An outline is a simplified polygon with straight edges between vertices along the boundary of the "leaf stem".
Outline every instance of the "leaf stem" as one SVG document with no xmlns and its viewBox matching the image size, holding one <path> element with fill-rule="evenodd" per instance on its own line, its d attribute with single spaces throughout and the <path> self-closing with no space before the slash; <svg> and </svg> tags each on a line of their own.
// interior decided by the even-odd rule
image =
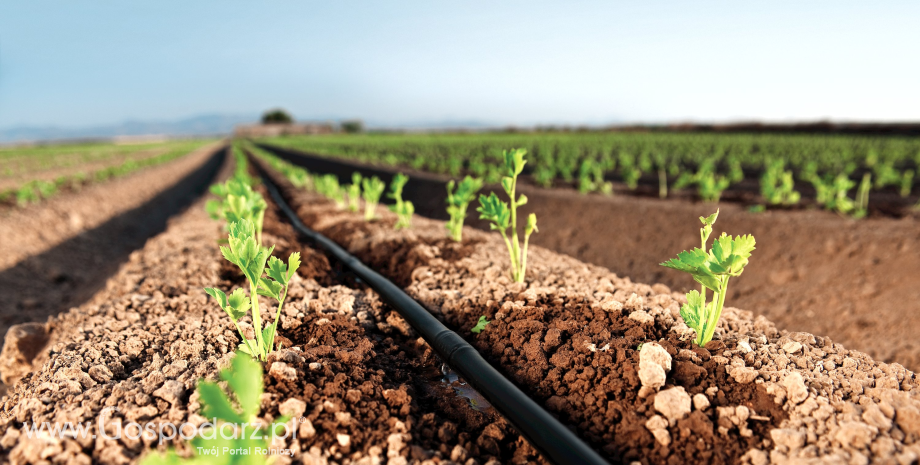
<svg viewBox="0 0 920 465">
<path fill-rule="evenodd" d="M 512 264 L 513 266 L 513 280 L 516 282 L 522 282 L 520 262 L 521 258 L 520 253 L 520 245 L 517 232 L 516 221 L 517 216 L 516 213 L 517 206 L 516 191 L 517 174 L 512 177 L 511 187 L 509 192 L 511 211 L 512 248 L 512 255 L 515 257 Z"/>
<path fill-rule="evenodd" d="M 513 281 L 517 281 L 517 261 L 510 241 L 505 230 L 499 229 L 500 233 L 504 240 L 509 251 L 510 258 L 511 262 L 512 274 Z"/>
<path fill-rule="evenodd" d="M 258 356 L 260 360 L 265 360 L 265 347 L 264 339 L 262 335 L 262 328 L 260 310 L 257 289 L 257 285 L 250 281 L 251 308 L 254 330 L 258 346 Z"/>
<path fill-rule="evenodd" d="M 525 236 L 523 246 L 523 252 L 521 262 L 521 274 L 519 282 L 523 282 L 524 278 L 523 273 L 527 272 L 526 271 L 527 254 L 529 238 L 530 234 L 525 233 Z"/>
<path fill-rule="evenodd" d="M 277 326 L 280 319 L 280 312 L 283 307 L 284 302 L 286 298 L 287 287 L 286 285 L 279 301 L 277 309 L 275 313 L 273 322 L 271 326 L 271 330 L 269 334 L 269 338 L 267 351 L 270 352 L 274 349 L 274 342 L 276 331 Z"/>
<path fill-rule="evenodd" d="M 708 320 L 706 325 L 704 337 L 701 346 L 711 341 L 718 322 L 720 318 L 724 305 L 725 299 L 727 292 L 727 285 L 729 280 L 729 276 L 720 277 L 719 292 L 714 293 L 713 298 L 714 308 L 712 309 L 713 317 Z"/>
</svg>

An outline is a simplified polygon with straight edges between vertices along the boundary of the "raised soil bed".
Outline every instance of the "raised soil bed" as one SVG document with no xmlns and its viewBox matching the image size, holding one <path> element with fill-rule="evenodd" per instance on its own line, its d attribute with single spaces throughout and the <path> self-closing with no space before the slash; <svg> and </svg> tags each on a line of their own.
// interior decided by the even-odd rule
<svg viewBox="0 0 920 465">
<path fill-rule="evenodd" d="M 920 260 L 915 259 L 920 243 L 920 211 L 899 219 L 881 216 L 856 221 L 820 210 L 771 210 L 760 214 L 748 212 L 741 203 L 706 204 L 686 199 L 661 199 L 630 195 L 624 186 L 613 198 L 597 194 L 581 195 L 571 188 L 545 189 L 523 184 L 518 189 L 530 199 L 523 212 L 536 212 L 541 232 L 532 236 L 532 243 L 608 269 L 637 282 L 660 283 L 682 292 L 697 286 L 688 275 L 658 265 L 681 251 L 698 245 L 699 216 L 707 216 L 719 208 L 723 211 L 716 225 L 716 235 L 724 230 L 734 234 L 754 234 L 758 246 L 743 279 L 733 281 L 728 301 L 773 321 L 781 328 L 825 335 L 883 361 L 898 362 L 913 370 L 920 370 L 920 344 L 916 335 L 920 329 Z M 411 177 L 404 196 L 415 203 L 417 213 L 430 218 L 445 220 L 446 177 L 407 171 Z M 289 150 L 277 151 L 288 160 L 319 173 L 332 172 L 348 183 L 353 171 L 380 176 L 388 182 L 395 169 L 309 155 Z M 468 224 L 488 232 L 489 224 L 478 220 L 474 201 L 468 215 Z"/>
<path fill-rule="evenodd" d="M 208 219 L 200 202 L 170 224 L 169 229 L 138 250 L 92 301 L 51 320 L 33 332 L 51 335 L 51 345 L 34 361 L 34 370 L 19 381 L 3 403 L 0 418 L 0 448 L 6 461 L 13 463 L 133 463 L 157 445 L 154 440 L 58 439 L 45 436 L 28 437 L 21 427 L 35 422 L 90 423 L 90 434 L 97 434 L 100 420 L 108 435 L 114 434 L 118 424 L 159 422 L 202 424 L 195 386 L 200 378 L 214 379 L 240 341 L 230 320 L 202 290 L 209 285 L 229 290 L 244 283 L 244 278 L 221 258 L 217 241 L 223 235 L 220 224 Z M 429 460 L 469 464 L 543 463 L 535 451 L 491 408 L 473 408 L 468 398 L 454 393 L 463 386 L 445 381 L 441 363 L 403 320 L 371 291 L 328 262 L 324 255 L 299 243 L 291 229 L 270 210 L 266 216 L 265 241 L 276 244 L 276 256 L 300 250 L 305 261 L 292 285 L 279 329 L 283 349 L 272 354 L 266 364 L 262 416 L 267 422 L 283 413 L 293 416 L 293 436 L 273 447 L 293 450 L 293 457 L 278 456 L 275 463 L 417 463 Z M 188 455 L 189 445 L 170 441 L 159 448 L 173 445 Z"/>
<path fill-rule="evenodd" d="M 868 460 L 915 460 L 920 453 L 920 385 L 914 373 L 897 364 L 884 364 L 822 336 L 778 330 L 769 320 L 734 308 L 726 309 L 716 341 L 704 349 L 691 346 L 692 333 L 677 315 L 683 296 L 664 286 L 633 283 L 606 270 L 536 246 L 531 249 L 526 284 L 510 283 L 507 253 L 500 236 L 466 228 L 461 245 L 447 240 L 443 222 L 416 217 L 409 231 L 393 231 L 395 216 L 381 208 L 379 221 L 368 223 L 358 214 L 344 212 L 318 196 L 288 188 L 287 192 L 305 224 L 332 239 L 377 270 L 389 276 L 440 318 L 462 333 L 501 370 L 613 460 L 652 463 L 763 463 L 798 458 L 817 458 L 844 463 Z M 639 345 L 658 344 L 667 352 L 670 366 L 663 387 L 643 382 Z M 467 333 L 482 314 L 493 322 L 479 336 Z"/>
<path fill-rule="evenodd" d="M 141 247 L 148 238 L 166 229 L 168 219 L 188 206 L 205 191 L 222 166 L 225 151 L 216 142 L 165 164 L 144 169 L 123 178 L 89 186 L 77 192 L 65 193 L 40 204 L 0 212 L 0 288 L 5 296 L 0 301 L 0 334 L 5 334 L 10 325 L 32 321 L 41 321 L 82 303 L 104 287 L 106 279 L 113 274 L 133 250 Z"/>
</svg>

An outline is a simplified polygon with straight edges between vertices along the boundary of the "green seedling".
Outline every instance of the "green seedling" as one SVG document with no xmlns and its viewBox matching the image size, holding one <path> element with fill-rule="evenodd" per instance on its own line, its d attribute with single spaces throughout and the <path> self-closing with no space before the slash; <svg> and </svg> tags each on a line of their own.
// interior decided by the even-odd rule
<svg viewBox="0 0 920 465">
<path fill-rule="evenodd" d="M 339 182 L 338 178 L 332 174 L 328 174 L 315 178 L 314 180 L 316 191 L 327 198 L 334 201 L 337 207 L 341 209 L 345 207 L 345 193 Z"/>
<path fill-rule="evenodd" d="M 270 455 L 256 452 L 270 447 L 267 439 L 277 436 L 282 426 L 286 435 L 289 417 L 283 416 L 270 423 L 267 431 L 258 419 L 263 388 L 263 373 L 261 365 L 250 357 L 237 352 L 228 368 L 221 370 L 220 377 L 230 390 L 224 390 L 219 383 L 201 380 L 197 389 L 202 407 L 201 415 L 209 420 L 214 421 L 213 430 L 206 430 L 192 440 L 192 451 L 202 451 L 188 458 L 182 458 L 172 449 L 163 454 L 153 453 L 146 456 L 141 463 L 145 465 L 187 465 L 200 464 L 204 465 L 269 464 Z M 231 425 L 231 429 L 224 426 Z"/>
<path fill-rule="evenodd" d="M 58 191 L 58 187 L 56 183 L 42 180 L 39 180 L 34 182 L 37 189 L 42 199 L 47 199 L 55 195 Z"/>
<path fill-rule="evenodd" d="M 591 159 L 584 159 L 579 169 L 578 189 L 581 194 L 585 194 L 596 191 L 608 195 L 612 193 L 612 183 L 605 181 L 603 167 L 598 163 Z"/>
<path fill-rule="evenodd" d="M 293 166 L 288 164 L 283 164 L 281 171 L 294 187 L 309 190 L 313 190 L 313 181 L 312 177 L 307 170 L 302 168 Z"/>
<path fill-rule="evenodd" d="M 755 247 L 755 238 L 750 235 L 731 237 L 724 233 L 712 242 L 712 248 L 707 252 L 707 242 L 719 212 L 700 219 L 704 226 L 701 230 L 702 247 L 679 253 L 677 257 L 661 264 L 666 267 L 689 273 L 701 286 L 701 291 L 694 290 L 686 294 L 687 302 L 680 308 L 680 314 L 687 325 L 697 333 L 695 343 L 700 346 L 705 346 L 712 338 L 723 309 L 730 278 L 741 275 Z M 713 300 L 707 303 L 707 289 L 713 292 Z"/>
<path fill-rule="evenodd" d="M 801 196 L 794 188 L 793 172 L 785 170 L 785 160 L 774 160 L 769 162 L 765 171 L 761 179 L 761 193 L 764 199 L 771 205 L 793 205 L 799 203 Z"/>
<path fill-rule="evenodd" d="M 54 182 L 42 180 L 32 180 L 19 187 L 16 191 L 16 195 L 17 205 L 21 207 L 47 199 L 55 195 L 59 190 L 58 184 Z"/>
<path fill-rule="evenodd" d="M 263 150 L 260 148 L 250 143 L 246 143 L 246 149 L 255 156 L 268 162 L 271 167 L 278 171 L 295 187 L 311 191 L 315 190 L 313 177 L 306 169 L 294 165 L 289 162 Z M 245 155 L 241 159 L 245 164 Z"/>
<path fill-rule="evenodd" d="M 569 183 L 574 180 L 574 176 L 579 167 L 579 160 L 582 154 L 580 148 L 574 145 L 569 144 L 559 145 L 554 163 L 559 174 L 565 182 Z"/>
<path fill-rule="evenodd" d="M 891 162 L 881 163 L 877 164 L 872 167 L 872 172 L 874 175 L 875 180 L 874 185 L 875 188 L 883 188 L 890 185 L 893 186 L 897 186 L 901 184 L 902 176 L 900 172 L 895 168 Z"/>
<path fill-rule="evenodd" d="M 249 182 L 252 178 L 235 176 L 222 184 L 215 184 L 211 186 L 210 191 L 221 199 L 206 202 L 206 210 L 213 219 L 226 221 L 228 225 L 237 222 L 244 220 L 251 222 L 255 226 L 257 242 L 261 244 L 264 216 L 267 204 L 261 194 L 253 190 Z"/>
<path fill-rule="evenodd" d="M 469 160 L 469 170 L 474 174 L 481 177 L 487 175 L 488 171 L 488 166 L 485 161 L 478 157 L 474 157 Z"/>
<path fill-rule="evenodd" d="M 523 247 L 519 242 L 517 230 L 517 208 L 527 203 L 527 197 L 523 194 L 519 197 L 515 196 L 516 191 L 517 179 L 526 164 L 524 157 L 526 153 L 526 149 L 515 149 L 508 151 L 503 151 L 505 174 L 501 181 L 502 186 L 510 200 L 510 209 L 508 202 L 501 201 L 493 191 L 487 196 L 480 194 L 479 198 L 480 206 L 477 210 L 480 214 L 480 218 L 489 221 L 492 230 L 498 230 L 505 242 L 510 254 L 512 278 L 515 282 L 523 282 L 526 271 L 527 253 L 529 238 L 533 232 L 538 232 L 536 215 L 532 212 L 528 217 L 524 230 L 524 236 Z M 509 226 L 511 230 L 510 238 L 508 234 Z"/>
<path fill-rule="evenodd" d="M 35 188 L 34 183 L 30 182 L 25 184 L 16 190 L 16 202 L 19 207 L 24 207 L 30 204 L 39 202 L 42 198 Z"/>
<path fill-rule="evenodd" d="M 641 177 L 642 173 L 641 169 L 636 162 L 635 158 L 624 152 L 621 152 L 619 156 L 619 161 L 620 171 L 624 181 L 630 190 L 634 190 L 638 187 L 638 182 Z"/>
<path fill-rule="evenodd" d="M 467 213 L 469 203 L 473 201 L 476 195 L 481 188 L 483 184 L 480 179 L 467 176 L 458 184 L 456 192 L 454 192 L 455 181 L 450 180 L 447 185 L 447 209 L 450 219 L 446 224 L 449 235 L 455 242 L 462 242 L 462 233 L 463 227 Z"/>
<path fill-rule="evenodd" d="M 249 175 L 248 162 L 247 157 L 238 144 L 234 144 L 232 152 L 235 162 L 235 171 L 233 177 L 251 186 L 255 185 L 256 181 L 254 178 Z"/>
<path fill-rule="evenodd" d="M 352 212 L 358 212 L 360 208 L 361 187 L 362 175 L 355 171 L 352 175 L 352 183 L 346 186 L 346 190 L 348 199 L 348 210 Z"/>
<path fill-rule="evenodd" d="M 729 173 L 727 177 L 731 183 L 738 183 L 744 179 L 744 173 L 741 162 L 735 157 L 730 157 L 728 160 Z"/>
<path fill-rule="evenodd" d="M 414 213 L 414 206 L 411 201 L 407 201 L 402 198 L 403 190 L 410 177 L 398 172 L 394 177 L 390 186 L 390 191 L 388 198 L 393 199 L 396 203 L 390 207 L 390 210 L 397 214 L 397 221 L 393 227 L 397 230 L 410 227 L 412 216 Z"/>
<path fill-rule="evenodd" d="M 547 188 L 552 187 L 556 175 L 556 171 L 553 165 L 547 163 L 542 165 L 538 165 L 534 170 L 533 173 L 534 180 L 539 186 Z"/>
<path fill-rule="evenodd" d="M 231 224 L 228 241 L 229 245 L 220 247 L 223 256 L 241 270 L 246 277 L 249 287 L 249 297 L 242 288 L 236 290 L 228 296 L 222 290 L 214 288 L 205 288 L 206 292 L 216 299 L 221 308 L 227 313 L 238 330 L 242 340 L 239 349 L 260 360 L 264 360 L 273 349 L 276 330 L 290 281 L 300 264 L 300 254 L 296 252 L 291 254 L 286 265 L 278 258 L 271 256 L 274 246 L 270 248 L 262 246 L 256 241 L 254 224 L 250 221 L 244 219 Z M 272 322 L 263 328 L 258 296 L 272 297 L 279 302 Z M 247 339 L 238 321 L 251 310 L 255 340 Z"/>
<path fill-rule="evenodd" d="M 816 175 L 810 179 L 816 190 L 818 204 L 831 211 L 835 211 L 843 215 L 850 215 L 856 218 L 865 217 L 866 209 L 860 201 L 860 196 L 867 205 L 868 199 L 868 192 L 857 192 L 857 200 L 850 199 L 847 194 L 849 190 L 856 186 L 856 182 L 848 178 L 847 174 L 841 173 L 833 178 L 826 176 L 823 178 Z M 866 185 L 870 182 L 865 177 L 861 183 L 861 187 L 867 190 Z"/>
<path fill-rule="evenodd" d="M 731 182 L 731 178 L 715 173 L 715 164 L 712 159 L 708 159 L 700 163 L 696 173 L 692 173 L 682 172 L 672 187 L 679 189 L 693 184 L 697 185 L 699 196 L 705 202 L 718 202 L 724 190 L 730 186 Z"/>
<path fill-rule="evenodd" d="M 364 178 L 362 181 L 363 194 L 362 194 L 365 201 L 365 221 L 373 221 L 376 217 L 376 208 L 379 202 L 381 196 L 386 187 L 385 183 L 376 176 L 369 178 Z"/>
<path fill-rule="evenodd" d="M 857 191 L 856 208 L 852 215 L 855 218 L 861 218 L 867 215 L 868 209 L 869 193 L 872 186 L 871 178 L 872 178 L 871 173 L 865 173 L 860 183 Z"/>
<path fill-rule="evenodd" d="M 490 322 L 485 316 L 480 316 L 478 321 L 476 325 L 471 329 L 471 333 L 477 334 L 481 333 Z"/>
<path fill-rule="evenodd" d="M 697 178 L 698 192 L 701 198 L 705 202 L 718 202 L 724 190 L 728 188 L 730 184 L 730 179 L 724 176 L 717 175 L 713 172 L 707 172 L 702 174 Z"/>
</svg>

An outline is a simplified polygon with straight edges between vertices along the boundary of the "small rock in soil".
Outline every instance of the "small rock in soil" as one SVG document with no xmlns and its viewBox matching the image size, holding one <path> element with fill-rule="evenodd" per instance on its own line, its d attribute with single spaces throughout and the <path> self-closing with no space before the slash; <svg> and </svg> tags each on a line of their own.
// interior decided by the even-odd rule
<svg viewBox="0 0 920 465">
<path fill-rule="evenodd" d="M 655 415 L 645 422 L 646 428 L 650 431 L 655 438 L 657 442 L 666 447 L 670 444 L 671 440 L 670 435 L 667 429 L 668 425 L 668 420 L 659 415 Z"/>
<path fill-rule="evenodd" d="M 792 401 L 797 404 L 805 400 L 808 396 L 808 390 L 805 385 L 804 380 L 801 374 L 797 372 L 793 372 L 786 375 L 783 380 L 783 386 L 786 392 L 786 396 Z"/>
<path fill-rule="evenodd" d="M 758 373 L 755 369 L 747 367 L 735 367 L 730 369 L 730 374 L 735 381 L 741 384 L 747 384 L 752 382 L 758 377 Z"/>
<path fill-rule="evenodd" d="M 678 386 L 665 390 L 661 391 L 655 396 L 654 405 L 655 410 L 664 415 L 672 426 L 675 422 L 691 412 L 691 406 L 692 402 L 690 396 L 683 387 Z"/>
<path fill-rule="evenodd" d="M 693 405 L 696 410 L 705 410 L 710 406 L 710 402 L 708 398 L 703 394 L 700 393 L 693 396 L 692 401 L 693 399 Z"/>
<path fill-rule="evenodd" d="M 42 323 L 25 323 L 12 326 L 6 333 L 2 350 L 0 354 L 0 379 L 5 384 L 10 385 L 27 373 L 32 370 L 32 362 L 48 342 L 49 338 L 46 325 Z"/>
</svg>

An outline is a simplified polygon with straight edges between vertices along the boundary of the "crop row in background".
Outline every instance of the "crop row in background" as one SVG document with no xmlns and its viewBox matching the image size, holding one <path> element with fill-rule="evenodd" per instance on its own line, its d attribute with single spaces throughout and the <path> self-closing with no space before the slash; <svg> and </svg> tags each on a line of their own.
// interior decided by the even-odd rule
<svg viewBox="0 0 920 465">
<path fill-rule="evenodd" d="M 675 189 L 694 189 L 703 201 L 718 201 L 725 190 L 749 179 L 759 183 L 760 202 L 764 205 L 794 205 L 799 203 L 804 187 L 822 208 L 858 217 L 866 214 L 870 192 L 883 190 L 895 192 L 907 200 L 913 193 L 915 175 L 920 164 L 920 142 L 917 138 L 826 135 L 615 133 L 526 133 L 442 134 L 378 134 L 280 137 L 263 139 L 267 143 L 322 155 L 456 176 L 470 174 L 492 184 L 500 180 L 502 150 L 512 146 L 527 149 L 530 162 L 526 172 L 536 184 L 547 187 L 564 183 L 575 186 L 582 192 L 612 193 L 611 181 L 620 181 L 634 191 L 641 181 L 657 184 L 659 196 L 666 197 Z"/>
</svg>

